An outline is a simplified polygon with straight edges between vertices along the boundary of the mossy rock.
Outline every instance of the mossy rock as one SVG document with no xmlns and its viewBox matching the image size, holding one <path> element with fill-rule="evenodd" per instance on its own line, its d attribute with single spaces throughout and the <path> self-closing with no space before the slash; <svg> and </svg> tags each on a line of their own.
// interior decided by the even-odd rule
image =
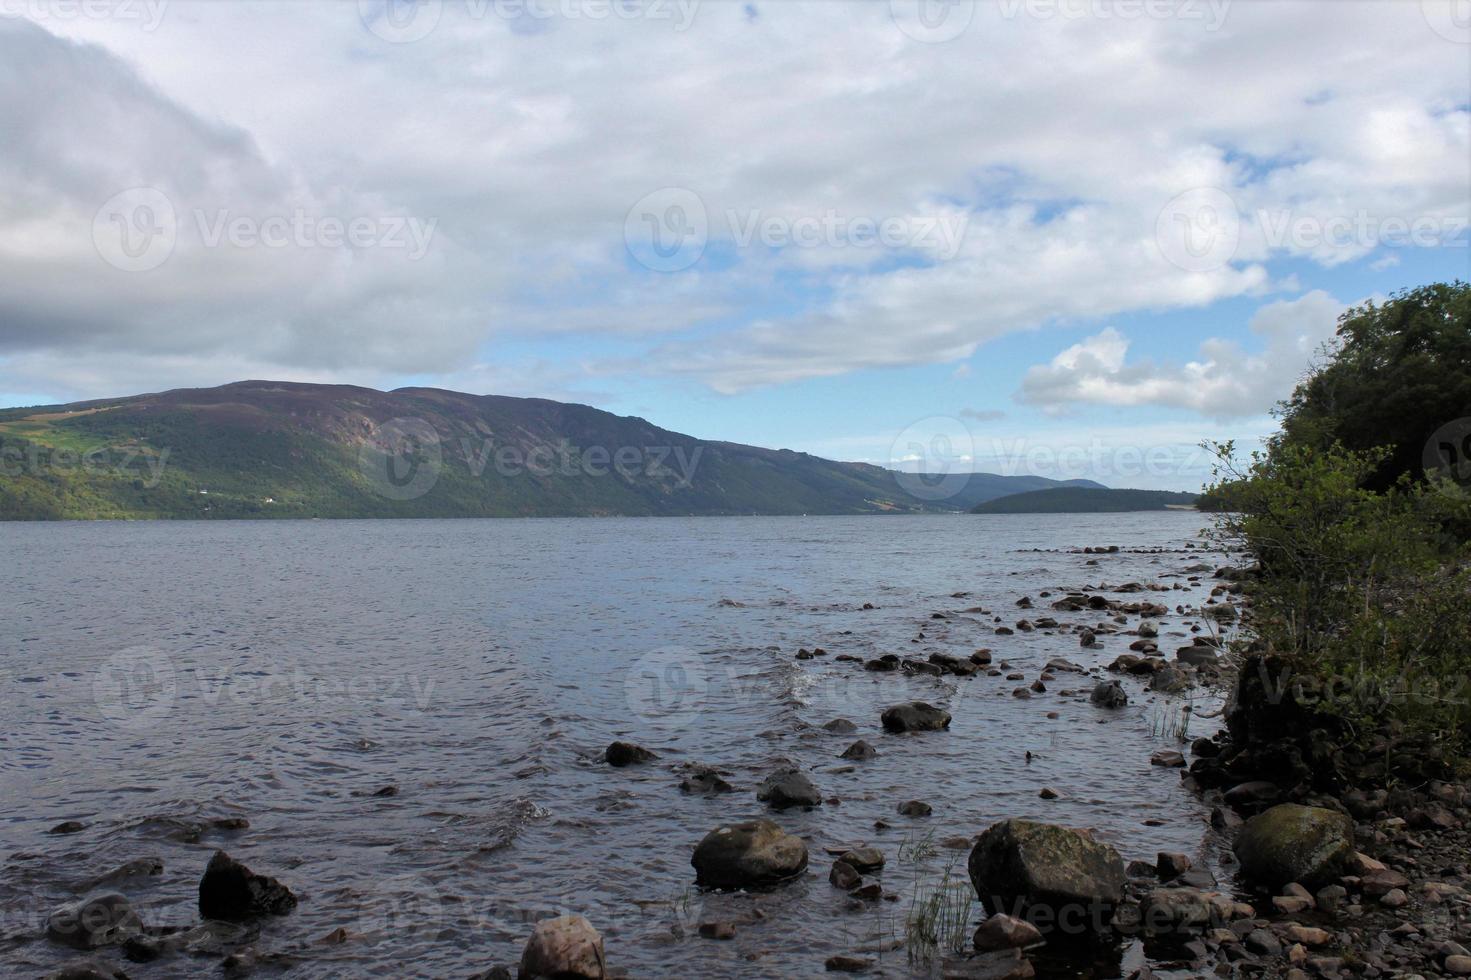
<svg viewBox="0 0 1471 980">
<path fill-rule="evenodd" d="M 1344 873 L 1345 864 L 1354 851 L 1354 825 L 1349 816 L 1332 810 L 1295 804 L 1279 804 L 1247 821 L 1234 844 L 1243 877 L 1252 883 L 1276 889 L 1294 881 L 1314 890 L 1330 884 Z"/>
<path fill-rule="evenodd" d="M 1047 933 L 1053 925 L 1067 932 L 1100 930 L 1108 925 L 1113 907 L 1120 901 L 1125 881 L 1124 863 L 1115 850 L 1078 831 L 1055 825 L 1012 819 L 995 824 L 982 835 L 969 856 L 968 869 L 973 884 L 989 915 L 1003 913 L 1026 918 Z"/>
</svg>

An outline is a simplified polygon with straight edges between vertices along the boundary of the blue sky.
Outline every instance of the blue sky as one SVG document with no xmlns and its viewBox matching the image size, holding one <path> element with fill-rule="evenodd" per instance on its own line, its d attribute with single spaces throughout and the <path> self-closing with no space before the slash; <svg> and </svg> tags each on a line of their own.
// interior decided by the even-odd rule
<svg viewBox="0 0 1471 980">
<path fill-rule="evenodd" d="M 595 0 L 382 0 L 318 5 L 176 1 L 75 7 L 38 1 L 0 16 L 0 78 L 33 94 L 0 108 L 0 175 L 12 193 L 0 203 L 0 405 L 27 405 L 260 378 L 397 386 L 412 384 L 579 401 L 693 434 L 905 467 L 940 465 L 1098 479 L 1111 485 L 1195 489 L 1207 474 L 1200 439 L 1256 440 L 1345 307 L 1428 281 L 1471 277 L 1471 36 L 1449 0 L 1341 5 L 1073 0 L 841 3 Z"/>
</svg>

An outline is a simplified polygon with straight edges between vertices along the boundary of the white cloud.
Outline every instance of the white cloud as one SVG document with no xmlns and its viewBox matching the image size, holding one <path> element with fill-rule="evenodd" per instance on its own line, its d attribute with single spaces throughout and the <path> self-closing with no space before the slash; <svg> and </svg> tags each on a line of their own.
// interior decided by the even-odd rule
<svg viewBox="0 0 1471 980">
<path fill-rule="evenodd" d="M 997 336 L 1063 321 L 1196 306 L 1282 287 L 1265 263 L 1289 254 L 1331 265 L 1368 252 L 1297 241 L 1274 245 L 1251 216 L 1285 209 L 1320 223 L 1349 212 L 1382 217 L 1464 215 L 1469 137 L 1463 49 L 1433 32 L 1414 3 L 1343 4 L 1326 19 L 1319 4 L 1232 4 L 1219 31 L 1196 19 L 1008 18 L 986 3 L 961 37 L 926 45 L 898 30 L 885 3 L 805 3 L 701 3 L 687 31 L 659 19 L 474 16 L 495 6 L 446 0 L 438 27 L 417 43 L 385 42 L 358 19 L 358 3 L 298 4 L 173 0 L 156 30 L 108 19 L 41 17 L 40 26 L 0 19 L 0 83 L 26 95 L 0 105 L 0 346 L 21 390 L 126 390 L 119 367 L 160 355 L 196 359 L 202 376 L 231 376 L 240 364 L 272 373 L 366 380 L 393 375 L 463 377 L 501 337 L 632 338 L 646 347 L 638 357 L 601 354 L 569 369 L 583 378 L 612 373 L 691 377 L 725 393 L 872 367 L 960 361 Z M 412 217 L 437 224 L 429 254 L 418 262 L 386 249 L 211 249 L 185 228 L 172 258 L 154 273 L 124 275 L 99 262 L 90 234 L 97 206 L 119 191 L 144 184 L 165 190 L 183 215 L 202 207 L 256 218 L 302 208 L 315 215 Z M 726 214 L 759 214 L 790 224 L 835 212 L 848 221 L 970 216 L 959 248 L 738 248 Z M 1187 274 L 1164 258 L 1153 236 L 1160 209 L 1183 190 L 1226 187 L 1247 220 L 1232 265 Z M 667 185 L 696 191 L 711 222 L 704 260 L 682 274 L 652 274 L 631 262 L 622 234 L 632 205 Z"/>
<path fill-rule="evenodd" d="M 1242 418 L 1263 414 L 1291 392 L 1324 344 L 1332 340 L 1344 304 L 1318 289 L 1293 300 L 1273 302 L 1257 309 L 1249 328 L 1261 341 L 1261 350 L 1250 353 L 1235 341 L 1212 337 L 1201 343 L 1198 358 L 1181 365 L 1157 364 L 1148 360 L 1128 361 L 1129 341 L 1112 326 L 1059 353 L 1047 364 L 1029 368 L 1017 393 L 1018 400 L 1056 414 L 1080 403 L 1119 406 L 1164 406 L 1189 409 L 1213 418 Z"/>
</svg>

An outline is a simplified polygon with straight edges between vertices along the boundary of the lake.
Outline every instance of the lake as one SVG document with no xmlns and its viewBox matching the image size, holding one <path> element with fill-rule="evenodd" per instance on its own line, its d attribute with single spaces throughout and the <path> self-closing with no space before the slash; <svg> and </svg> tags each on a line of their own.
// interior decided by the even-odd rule
<svg viewBox="0 0 1471 980">
<path fill-rule="evenodd" d="M 824 959 L 901 939 L 911 898 L 952 869 L 962 882 L 967 851 L 944 844 L 1016 815 L 1094 829 L 1129 859 L 1182 850 L 1209 866 L 1208 809 L 1181 787 L 1178 772 L 1149 765 L 1178 711 L 1127 677 L 1130 705 L 1112 713 L 1087 702 L 1093 679 L 1063 672 L 1033 699 L 1012 697 L 1017 681 L 868 672 L 835 656 L 968 654 L 985 646 L 1032 681 L 1051 657 L 1106 665 L 1135 638 L 1120 632 L 1084 649 L 1071 631 L 995 632 L 1025 616 L 1108 624 L 1108 612 L 1053 613 L 1040 593 L 1157 582 L 1171 590 L 1112 597 L 1190 607 L 1214 585 L 1197 535 L 1208 519 L 1191 511 L 1140 514 L 810 518 L 4 524 L 0 810 L 7 856 L 0 878 L 5 960 L 19 973 L 36 975 L 75 955 L 42 939 L 46 914 L 125 862 L 158 857 L 163 872 L 118 882 L 150 926 L 195 924 L 198 878 L 217 847 L 289 885 L 302 901 L 293 914 L 265 922 L 250 943 L 267 955 L 263 975 L 454 977 L 517 962 L 534 920 L 561 911 L 583 913 L 604 935 L 609 965 L 640 977 L 822 976 Z M 763 814 L 807 839 L 812 862 L 806 877 L 761 895 L 699 894 L 689 860 L 695 843 L 720 824 Z M 827 847 L 860 842 L 882 848 L 889 863 L 878 879 L 899 900 L 857 904 L 829 884 Z M 784 762 L 802 767 L 830 800 L 819 809 L 768 814 L 754 787 Z M 948 733 L 885 736 L 877 720 L 883 706 L 915 698 L 945 705 L 955 718 Z M 695 761 L 720 767 L 736 791 L 708 798 L 681 793 L 678 767 Z M 183 977 L 214 970 L 219 956 L 126 964 L 133 977 Z M 600 756 L 613 739 L 633 740 L 661 756 L 648 766 L 612 770 Z M 1193 617 L 1172 614 L 1161 622 L 1161 649 L 1188 644 Z M 693 926 L 709 918 L 736 922 L 734 941 L 699 939 Z M 852 765 L 837 757 L 857 737 L 875 744 L 879 757 Z M 910 973 L 903 951 L 883 954 L 889 976 Z M 898 803 L 929 801 L 932 817 L 901 817 Z M 819 726 L 850 718 L 858 732 L 833 736 Z M 65 820 L 85 825 L 73 834 L 46 833 Z M 1194 719 L 1189 734 L 1209 734 L 1213 721 Z M 818 647 L 829 655 L 800 661 L 796 651 Z M 1082 554 L 1081 547 L 1108 545 L 1119 554 Z"/>
</svg>

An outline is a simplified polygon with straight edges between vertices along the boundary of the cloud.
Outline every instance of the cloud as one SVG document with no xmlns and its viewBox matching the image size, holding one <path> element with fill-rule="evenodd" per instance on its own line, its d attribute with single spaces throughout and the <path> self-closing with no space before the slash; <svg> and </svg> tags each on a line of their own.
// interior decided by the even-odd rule
<svg viewBox="0 0 1471 980">
<path fill-rule="evenodd" d="M 1319 289 L 1293 300 L 1277 301 L 1258 308 L 1250 323 L 1251 332 L 1261 339 L 1262 348 L 1253 354 L 1231 339 L 1210 338 L 1201 343 L 1198 358 L 1181 365 L 1128 360 L 1129 340 L 1112 326 L 1060 352 L 1047 364 L 1029 368 L 1015 397 L 1055 415 L 1081 403 L 1133 407 L 1150 405 L 1189 409 L 1214 418 L 1244 418 L 1263 414 L 1291 392 L 1323 345 L 1334 339 L 1337 319 L 1347 306 Z"/>
<path fill-rule="evenodd" d="M 24 5 L 40 22 L 0 18 L 0 82 L 27 93 L 0 108 L 0 351 L 21 390 L 80 395 L 163 385 L 186 362 L 203 377 L 229 376 L 242 364 L 265 373 L 372 381 L 393 376 L 502 378 L 485 353 L 507 338 L 566 353 L 566 385 L 621 375 L 693 380 L 726 393 L 873 368 L 955 362 L 1009 333 L 1148 310 L 1187 309 L 1282 288 L 1281 258 L 1340 264 L 1376 246 L 1273 239 L 1255 215 L 1289 213 L 1320 225 L 1345 214 L 1380 218 L 1464 215 L 1468 135 L 1463 48 L 1434 33 L 1414 4 L 1352 3 L 1325 20 L 1316 4 L 1233 4 L 1219 31 L 1194 18 L 1009 17 L 987 3 L 958 38 L 924 44 L 897 27 L 886 4 L 765 4 L 699 4 L 693 22 L 644 16 L 501 18 L 502 5 L 445 2 L 434 28 L 413 43 L 394 43 L 354 4 L 173 2 L 155 30 L 115 18 L 46 16 L 58 5 Z M 416 221 L 435 229 L 423 257 L 387 247 L 209 245 L 199 212 L 261 222 L 277 216 Z M 122 190 L 143 186 L 163 192 L 180 218 L 174 253 L 152 272 L 124 273 L 100 259 L 92 230 L 100 206 Z M 1162 255 L 1155 224 L 1168 201 L 1199 186 L 1228 189 L 1244 225 L 1228 264 L 1187 272 Z M 699 261 L 670 274 L 641 267 L 624 240 L 634 204 L 670 186 L 693 193 L 706 222 Z M 787 245 L 740 241 L 755 216 L 789 230 L 832 217 L 839 232 Z M 859 229 L 891 221 L 915 234 L 896 245 L 865 244 Z M 576 2 L 538 8 L 586 13 Z M 954 242 L 928 230 L 963 229 Z"/>
<path fill-rule="evenodd" d="M 999 410 L 981 410 L 965 408 L 959 412 L 959 418 L 982 422 L 998 421 L 1006 418 L 1006 412 Z"/>
</svg>

